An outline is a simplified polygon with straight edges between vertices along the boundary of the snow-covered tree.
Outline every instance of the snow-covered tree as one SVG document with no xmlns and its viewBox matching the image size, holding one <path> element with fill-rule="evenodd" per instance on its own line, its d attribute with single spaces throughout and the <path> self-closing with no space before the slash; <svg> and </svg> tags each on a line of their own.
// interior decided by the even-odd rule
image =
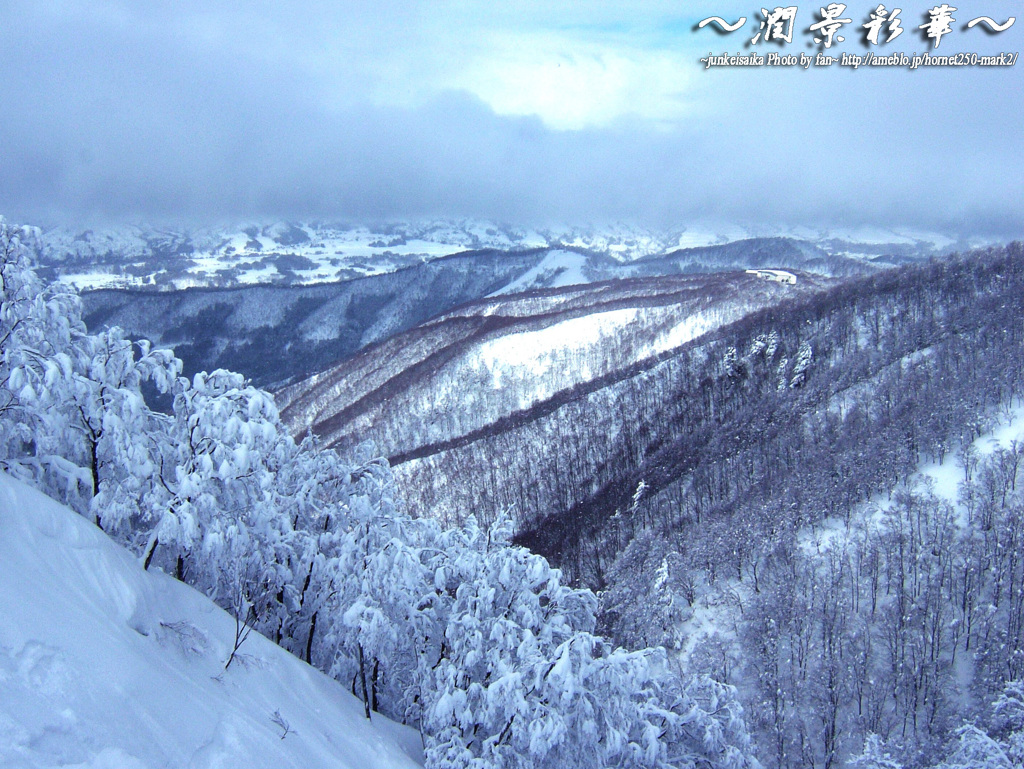
<svg viewBox="0 0 1024 769">
<path fill-rule="evenodd" d="M 43 286 L 32 271 L 26 231 L 0 227 L 0 464 L 77 507 L 139 556 L 146 568 L 159 567 L 202 590 L 237 617 L 235 652 L 253 627 L 347 683 L 374 709 L 421 726 L 430 767 L 754 766 L 733 689 L 700 678 L 684 679 L 670 672 L 663 649 L 616 650 L 594 633 L 597 601 L 592 592 L 570 588 L 544 558 L 511 544 L 512 523 L 506 515 L 484 530 L 470 514 L 462 527 L 445 530 L 434 520 L 410 518 L 393 503 L 393 481 L 386 462 L 365 451 L 351 464 L 309 439 L 296 443 L 282 425 L 273 398 L 231 372 L 220 370 L 184 378 L 175 355 L 128 339 L 118 328 L 87 334 L 76 295 Z M 152 409 L 144 394 L 155 390 L 172 401 L 168 412 Z M 633 507 L 641 505 L 644 488 L 638 488 Z"/>
<path fill-rule="evenodd" d="M 144 383 L 149 383 L 158 391 L 167 392 L 180 371 L 181 362 L 168 350 L 154 349 L 145 340 L 134 345 L 117 327 L 83 337 L 79 345 L 80 370 L 72 377 L 69 404 L 73 411 L 71 427 L 77 433 L 91 482 L 90 511 L 97 523 L 115 530 L 128 542 L 140 526 L 137 502 L 145 486 L 158 472 L 157 461 L 167 419 L 148 408 L 142 393 Z"/>
<path fill-rule="evenodd" d="M 878 735 L 870 733 L 865 741 L 862 753 L 851 759 L 850 764 L 854 769 L 903 769 L 903 765 L 891 755 Z"/>
<path fill-rule="evenodd" d="M 667 767 L 702 762 L 708 766 L 748 766 L 745 729 L 739 716 L 741 711 L 730 688 L 692 681 L 689 686 L 668 671 L 663 650 L 647 649 L 635 653 L 613 648 L 593 633 L 597 601 L 591 593 L 562 586 L 559 575 L 543 558 L 481 533 L 471 525 L 463 534 L 446 578 L 446 592 L 455 594 L 445 629 L 441 657 L 433 668 L 433 700 L 425 710 L 427 731 L 434 735 L 427 748 L 428 763 L 435 766 L 622 766 Z M 697 690 L 709 701 L 699 704 Z"/>
<path fill-rule="evenodd" d="M 957 741 L 951 755 L 939 764 L 935 769 L 1019 769 L 1020 764 L 1011 761 L 1006 751 L 1006 747 L 976 726 L 968 724 L 961 727 L 957 732 Z"/>
<path fill-rule="evenodd" d="M 0 462 L 7 471 L 32 482 L 81 511 L 87 506 L 92 486 L 86 470 L 67 456 L 76 453 L 70 443 L 72 411 L 68 406 L 68 388 L 78 363 L 74 342 L 84 333 L 78 296 L 58 286 L 44 286 L 33 271 L 30 245 L 34 237 L 32 229 L 11 227 L 0 218 Z"/>
<path fill-rule="evenodd" d="M 793 388 L 801 386 L 806 380 L 808 371 L 813 360 L 813 350 L 809 342 L 805 341 L 799 345 L 796 359 L 793 366 L 792 376 L 788 387 Z"/>
</svg>

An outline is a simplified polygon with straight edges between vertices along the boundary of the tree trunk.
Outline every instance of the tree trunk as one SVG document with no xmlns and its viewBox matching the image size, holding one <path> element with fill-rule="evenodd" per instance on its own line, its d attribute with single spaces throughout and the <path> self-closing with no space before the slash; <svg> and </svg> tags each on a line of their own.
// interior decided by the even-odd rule
<svg viewBox="0 0 1024 769">
<path fill-rule="evenodd" d="M 314 612 L 311 618 L 310 627 L 305 649 L 305 661 L 311 665 L 311 652 L 316 626 L 318 612 Z"/>
<path fill-rule="evenodd" d="M 371 710 L 378 713 L 378 708 L 377 687 L 379 671 L 379 660 L 375 659 L 374 662 L 371 677 Z"/>
<path fill-rule="evenodd" d="M 365 669 L 364 658 L 364 653 L 361 644 L 358 647 L 359 676 L 361 686 L 362 700 L 363 698 L 365 716 L 367 720 L 371 720 L 371 713 L 368 695 Z"/>
<path fill-rule="evenodd" d="M 155 533 L 147 546 L 144 556 L 144 570 L 148 570 L 155 553 L 157 547 L 159 543 L 158 537 Z"/>
</svg>

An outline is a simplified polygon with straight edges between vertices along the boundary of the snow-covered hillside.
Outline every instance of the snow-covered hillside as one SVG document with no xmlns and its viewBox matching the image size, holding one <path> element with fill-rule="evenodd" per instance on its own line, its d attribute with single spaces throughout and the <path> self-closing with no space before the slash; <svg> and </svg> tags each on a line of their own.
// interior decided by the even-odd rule
<svg viewBox="0 0 1024 769">
<path fill-rule="evenodd" d="M 168 228 L 125 225 L 93 229 L 58 227 L 39 231 L 38 257 L 48 276 L 83 289 L 150 287 L 168 290 L 199 286 L 310 285 L 384 274 L 452 254 L 478 250 L 515 253 L 537 249 L 551 249 L 550 257 L 535 270 L 501 290 L 505 293 L 539 287 L 576 284 L 613 277 L 617 268 L 683 251 L 718 248 L 753 238 L 783 238 L 800 241 L 860 266 L 925 257 L 982 244 L 981 239 L 967 243 L 942 235 L 876 228 L 846 231 L 799 228 L 752 229 L 723 223 L 694 223 L 674 229 L 659 230 L 624 224 L 583 227 L 524 228 L 472 220 L 441 220 L 364 225 L 305 222 L 245 223 L 215 227 Z M 714 262 L 715 253 L 688 255 Z M 629 275 L 654 274 L 650 263 L 647 271 L 627 271 Z"/>
<path fill-rule="evenodd" d="M 585 273 L 588 259 L 583 254 L 557 249 L 547 253 L 541 262 L 491 295 L 513 294 L 539 287 L 561 287 L 584 284 L 590 282 Z"/>
<path fill-rule="evenodd" d="M 161 573 L 143 571 L 138 561 L 83 518 L 6 475 L 0 478 L 0 767 L 37 768 L 64 766 L 97 769 L 252 767 L 349 767 L 363 769 L 417 766 L 420 736 L 377 715 L 371 724 L 363 716 L 363 705 L 336 683 L 255 633 L 246 640 L 235 663 L 223 670 L 236 634 L 234 620 L 196 591 Z"/>
<path fill-rule="evenodd" d="M 279 222 L 192 229 L 125 226 L 91 230 L 58 227 L 40 233 L 39 259 L 63 281 L 80 288 L 133 287 L 151 286 L 169 289 L 203 286 L 286 284 L 307 285 L 383 274 L 432 259 L 473 249 L 523 250 L 548 244 L 540 235 L 471 222 L 426 222 L 396 225 L 356 226 L 337 224 Z"/>
<path fill-rule="evenodd" d="M 276 394 L 283 418 L 295 435 L 311 428 L 330 445 L 349 447 L 352 441 L 373 440 L 376 447 L 393 461 L 399 480 L 406 471 L 398 467 L 428 447 L 469 436 L 579 386 L 584 386 L 685 344 L 694 338 L 778 302 L 824 289 L 831 281 L 803 273 L 798 286 L 781 286 L 738 273 L 664 277 L 540 290 L 471 302 L 367 349 L 351 359 L 290 386 Z"/>
</svg>

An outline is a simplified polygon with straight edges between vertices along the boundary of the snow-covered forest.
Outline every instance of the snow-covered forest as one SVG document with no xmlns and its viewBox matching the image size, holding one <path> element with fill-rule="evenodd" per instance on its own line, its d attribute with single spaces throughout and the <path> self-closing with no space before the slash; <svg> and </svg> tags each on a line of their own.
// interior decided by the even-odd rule
<svg viewBox="0 0 1024 769">
<path fill-rule="evenodd" d="M 581 536 L 578 517 L 572 527 L 537 526 L 531 541 L 560 555 L 563 566 L 603 589 L 600 627 L 621 643 L 666 644 L 695 667 L 738 686 L 761 762 L 780 767 L 847 765 L 866 745 L 883 746 L 893 766 L 932 766 L 949 754 L 951 737 L 966 719 L 977 728 L 963 732 L 969 742 L 985 732 L 1005 739 L 1015 729 L 994 706 L 1021 675 L 1020 601 L 1024 593 L 1024 575 L 1019 571 L 1022 449 L 1019 411 L 1023 392 L 1021 246 L 1015 245 L 907 269 L 841 287 L 780 312 L 749 318 L 706 343 L 708 367 L 688 369 L 678 361 L 669 410 L 681 415 L 669 423 L 683 438 L 644 455 L 632 480 L 595 518 L 590 536 Z M 919 471 L 943 467 L 944 496 L 918 480 Z M 988 437 L 1010 422 L 1009 434 L 993 450 Z M 786 358 L 805 361 L 798 373 L 782 367 Z M 1019 765 L 1013 757 L 993 760 L 992 766 Z M 962 765 L 986 766 L 977 755 Z"/>
<path fill-rule="evenodd" d="M 1024 448 L 1015 435 L 989 449 L 984 436 L 1019 412 L 1024 370 L 1020 355 L 1023 266 L 1019 244 L 854 281 L 745 316 L 652 361 L 609 392 L 644 417 L 610 431 L 600 420 L 575 419 L 575 443 L 594 449 L 600 432 L 620 442 L 622 476 L 571 519 L 463 509 L 449 528 L 422 509 L 416 517 L 403 510 L 388 463 L 367 443 L 343 456 L 311 436 L 296 441 L 281 422 L 274 398 L 223 369 L 184 377 L 178 357 L 114 328 L 87 332 L 77 294 L 39 279 L 32 266 L 32 229 L 0 228 L 0 453 L 2 470 L 66 504 L 133 555 L 144 570 L 164 572 L 206 594 L 235 619 L 222 641 L 224 675 L 239 666 L 254 631 L 340 682 L 372 722 L 378 713 L 419 731 L 427 767 L 960 767 L 1019 767 L 1024 759 L 1024 565 L 1021 559 Z M 512 543 L 516 533 L 568 569 L 575 587 L 543 556 Z M 941 491 L 916 475 L 929 464 L 946 469 Z M 559 496 L 534 485 L 534 510 Z M 567 434 L 551 432 L 547 452 L 566 448 Z M 585 416 L 597 401 L 567 401 L 565 407 Z M 449 477 L 448 484 L 480 481 L 468 473 Z M 493 471 L 486 482 L 500 488 L 507 476 Z M 532 456 L 521 446 L 510 458 Z"/>
<path fill-rule="evenodd" d="M 1024 17 L 1000 5 L 833 3 L 764 7 L 739 2 L 410 0 L 247 3 L 230 0 L 0 0 L 0 438 L 0 769 L 914 769 L 1024 769 L 1024 69 Z"/>
<path fill-rule="evenodd" d="M 377 711 L 421 730 L 427 766 L 754 766 L 742 713 L 731 687 L 675 669 L 662 649 L 620 650 L 594 634 L 597 599 L 589 591 L 569 588 L 543 558 L 510 544 L 511 528 L 507 520 L 482 531 L 470 516 L 465 527 L 443 530 L 430 518 L 411 519 L 393 504 L 389 468 L 368 449 L 348 459 L 321 448 L 312 438 L 296 443 L 282 427 L 272 398 L 226 370 L 181 378 L 181 362 L 171 353 L 125 337 L 116 329 L 93 335 L 84 331 L 78 297 L 57 286 L 44 286 L 33 272 L 26 243 L 33 233 L 5 226 L 0 231 L 0 342 L 2 346 L 0 436 L 3 469 L 73 508 L 137 556 L 146 569 L 161 569 L 206 593 L 235 617 L 235 636 L 223 667 L 229 671 L 252 628 L 339 680 L 363 701 L 367 718 Z"/>
</svg>

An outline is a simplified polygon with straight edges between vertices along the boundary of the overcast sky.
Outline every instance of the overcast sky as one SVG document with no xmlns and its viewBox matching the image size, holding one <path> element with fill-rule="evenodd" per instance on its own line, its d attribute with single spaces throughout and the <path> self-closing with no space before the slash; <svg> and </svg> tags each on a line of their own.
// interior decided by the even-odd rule
<svg viewBox="0 0 1024 769">
<path fill-rule="evenodd" d="M 655 0 L 399 2 L 188 0 L 0 0 L 0 215 L 39 223 L 260 218 L 379 220 L 441 216 L 486 218 L 515 224 L 631 222 L 672 228 L 701 220 L 816 226 L 874 225 L 921 228 L 955 234 L 1024 235 L 1024 62 L 1006 68 L 783 69 L 768 67 L 704 70 L 699 59 L 709 53 L 818 53 L 806 29 L 818 19 L 820 2 L 799 4 L 792 45 L 749 45 L 760 19 L 760 5 Z M 989 0 L 959 4 L 952 30 L 934 50 L 917 29 L 933 2 L 901 3 L 904 35 L 873 53 L 1015 52 L 1024 46 L 1024 18 L 998 35 L 964 27 L 968 20 L 986 14 L 1003 23 L 1018 4 Z M 830 54 L 866 52 L 859 29 L 878 2 L 850 2 L 844 15 L 853 20 Z M 712 14 L 747 23 L 731 35 L 694 25 Z"/>
</svg>

